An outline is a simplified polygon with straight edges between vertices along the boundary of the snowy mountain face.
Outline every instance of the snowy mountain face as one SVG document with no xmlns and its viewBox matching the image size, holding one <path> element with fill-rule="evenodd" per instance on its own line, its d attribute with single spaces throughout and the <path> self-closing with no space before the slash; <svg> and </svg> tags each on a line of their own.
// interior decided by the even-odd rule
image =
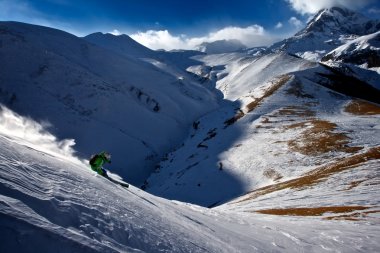
<svg viewBox="0 0 380 253">
<path fill-rule="evenodd" d="M 380 68 L 380 31 L 372 34 L 362 36 L 358 38 L 348 42 L 325 55 L 322 59 L 323 62 L 331 60 L 334 62 L 338 62 L 351 63 L 357 65 L 363 65 L 363 67 L 371 69 L 372 68 Z"/>
<path fill-rule="evenodd" d="M 22 117 L 3 107 L 0 112 L 0 228 L 3 239 L 0 248 L 0 252 L 196 252 L 293 252 L 297 250 L 306 250 L 310 252 L 319 252 L 337 250 L 347 252 L 360 251 L 375 252 L 379 247 L 376 239 L 379 231 L 372 220 L 365 222 L 341 222 L 300 217 L 281 217 L 275 220 L 271 215 L 249 212 L 232 211 L 228 208 L 210 209 L 155 197 L 132 186 L 128 190 L 116 185 L 90 171 L 87 166 L 62 148 L 62 140 L 59 142 L 39 124 L 30 119 Z"/>
<path fill-rule="evenodd" d="M 243 44 L 238 40 L 217 40 L 219 41 L 209 42 L 204 42 L 198 46 L 197 45 L 197 50 L 198 50 L 205 53 L 210 54 L 227 53 L 241 50 L 246 49 L 246 46 Z"/>
<path fill-rule="evenodd" d="M 318 61 L 327 53 L 346 42 L 361 36 L 376 32 L 380 30 L 380 21 L 376 20 L 371 20 L 358 13 L 352 11 L 348 9 L 339 7 L 335 7 L 322 10 L 309 21 L 306 27 L 297 33 L 292 37 L 276 43 L 270 48 L 273 50 L 283 50 L 309 60 Z"/>
<path fill-rule="evenodd" d="M 129 37 L 117 37 L 99 33 L 80 38 L 57 30 L 11 22 L 0 23 L 0 60 L 4 63 L 0 69 L 0 110 L 0 232 L 5 240 L 0 245 L 0 252 L 48 252 L 59 249 L 65 252 L 379 252 L 380 198 L 378 189 L 380 178 L 380 77 L 378 70 L 378 22 L 341 8 L 331 8 L 320 12 L 296 35 L 270 48 L 255 48 L 216 54 L 206 54 L 193 51 L 152 51 L 131 41 Z M 109 174 L 116 180 L 122 180 L 114 172 L 131 179 L 132 185 L 127 190 L 91 172 L 86 161 L 76 158 L 74 148 L 83 157 L 105 148 L 114 155 Z M 136 188 L 148 176 L 143 188 L 146 192 Z M 325 55 L 322 62 L 315 62 Z"/>
<path fill-rule="evenodd" d="M 339 62 L 332 59 L 331 66 L 320 64 L 282 52 L 271 53 L 267 52 L 257 55 L 238 52 L 192 57 L 204 64 L 189 67 L 187 70 L 203 79 L 205 83 L 212 83 L 223 92 L 225 98 L 234 102 L 204 116 L 193 125 L 193 129 L 181 148 L 168 154 L 148 181 L 147 191 L 163 197 L 220 209 L 246 213 L 256 212 L 274 215 L 322 216 L 330 212 L 335 214 L 323 219 L 342 220 L 378 220 L 370 214 L 376 213 L 379 199 L 376 186 L 379 178 L 379 154 L 380 90 L 379 74 L 373 71 L 369 74 L 345 65 L 338 66 Z M 368 41 L 372 46 L 376 33 L 353 42 Z"/>
<path fill-rule="evenodd" d="M 156 162 L 164 152 L 180 144 L 193 120 L 218 106 L 218 99 L 214 92 L 193 80 L 191 76 L 169 65 L 158 62 L 148 62 L 116 53 L 59 30 L 13 22 L 1 22 L 0 27 L 0 37 L 1 41 L 0 54 L 2 65 L 0 69 L 0 102 L 19 113 L 37 120 L 49 122 L 52 130 L 60 138 L 74 138 L 77 143 L 77 149 L 82 157 L 87 158 L 93 153 L 107 150 L 114 155 L 112 168 L 131 182 L 142 183 L 150 173 Z M 124 48 L 136 48 L 135 42 Z M 129 43 L 129 38 L 120 37 L 124 42 Z"/>
</svg>

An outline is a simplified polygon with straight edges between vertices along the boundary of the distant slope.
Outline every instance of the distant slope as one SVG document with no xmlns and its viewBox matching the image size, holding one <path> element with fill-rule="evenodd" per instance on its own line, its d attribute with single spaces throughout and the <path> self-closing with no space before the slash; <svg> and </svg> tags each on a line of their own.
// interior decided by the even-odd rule
<svg viewBox="0 0 380 253">
<path fill-rule="evenodd" d="M 0 69 L 0 102 L 21 114 L 29 116 L 37 120 L 51 122 L 53 131 L 60 137 L 70 137 L 76 140 L 78 150 L 83 157 L 88 157 L 93 153 L 107 150 L 113 154 L 113 165 L 108 167 L 119 173 L 132 182 L 141 184 L 150 173 L 155 163 L 164 152 L 180 144 L 190 124 L 201 115 L 218 107 L 218 99 L 213 91 L 174 71 L 166 71 L 141 60 L 123 56 L 95 45 L 73 35 L 54 29 L 14 22 L 0 22 L 0 60 L 5 63 Z"/>
<path fill-rule="evenodd" d="M 84 37 L 85 40 L 108 49 L 112 50 L 117 53 L 124 56 L 140 58 L 145 57 L 152 57 L 155 53 L 154 51 L 138 43 L 128 36 L 124 34 L 121 35 L 105 34 L 98 32 L 96 33 L 90 34 Z"/>
<path fill-rule="evenodd" d="M 240 195 L 271 184 L 300 176 L 316 168 L 316 165 L 324 165 L 350 155 L 365 153 L 369 148 L 378 146 L 380 133 L 378 127 L 372 127 L 380 122 L 380 106 L 373 104 L 374 113 L 369 116 L 346 113 L 347 103 L 357 103 L 345 94 L 362 97 L 379 103 L 379 90 L 359 81 L 334 72 L 333 69 L 329 69 L 283 53 L 276 53 L 252 58 L 235 55 L 213 55 L 196 58 L 202 60 L 208 65 L 228 64 L 223 68 L 219 67 L 219 73 L 225 73 L 215 84 L 222 90 L 226 98 L 234 100 L 235 104 L 230 104 L 201 118 L 196 124 L 182 147 L 176 151 L 168 154 L 148 181 L 147 191 L 165 197 L 212 207 L 226 202 Z M 375 171 L 369 171 L 367 177 L 377 177 Z M 369 200 L 373 197 L 373 192 L 364 197 Z M 367 165 L 357 165 L 365 170 Z M 379 156 L 374 162 L 379 164 Z M 198 74 L 195 68 L 189 68 Z"/>
<path fill-rule="evenodd" d="M 208 42 L 204 42 L 196 47 L 196 49 L 202 52 L 209 54 L 229 53 L 230 52 L 240 51 L 247 48 L 247 47 L 238 40 L 216 40 L 218 41 Z"/>
</svg>

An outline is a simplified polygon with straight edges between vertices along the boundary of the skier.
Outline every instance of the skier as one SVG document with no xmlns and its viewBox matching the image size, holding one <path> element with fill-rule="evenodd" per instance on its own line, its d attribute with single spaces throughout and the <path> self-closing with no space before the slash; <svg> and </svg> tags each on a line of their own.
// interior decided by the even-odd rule
<svg viewBox="0 0 380 253">
<path fill-rule="evenodd" d="M 103 164 L 107 162 L 107 163 L 111 163 L 111 155 L 108 153 L 104 151 L 100 153 L 92 156 L 90 159 L 89 164 L 91 165 L 91 169 L 98 173 L 100 175 L 104 177 L 112 182 L 120 185 L 127 188 L 129 187 L 129 184 L 124 182 L 121 182 L 112 178 L 108 176 L 107 171 L 103 168 Z"/>
<path fill-rule="evenodd" d="M 111 155 L 108 153 L 104 151 L 100 153 L 92 156 L 89 162 L 89 163 L 91 166 L 92 170 L 93 170 L 98 173 L 98 174 L 108 178 L 107 172 L 106 171 L 103 167 L 103 164 L 107 162 L 107 163 L 111 163 Z"/>
</svg>

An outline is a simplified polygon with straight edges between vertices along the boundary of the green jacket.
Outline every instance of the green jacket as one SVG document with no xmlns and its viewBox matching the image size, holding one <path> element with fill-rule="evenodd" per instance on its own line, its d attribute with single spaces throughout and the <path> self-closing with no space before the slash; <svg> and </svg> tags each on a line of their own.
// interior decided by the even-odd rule
<svg viewBox="0 0 380 253">
<path fill-rule="evenodd" d="M 93 170 L 98 173 L 98 174 L 103 175 L 103 172 L 102 167 L 105 162 L 110 163 L 112 162 L 106 158 L 105 153 L 106 152 L 101 152 L 101 153 L 96 155 L 90 159 L 90 163 L 92 170 Z"/>
</svg>

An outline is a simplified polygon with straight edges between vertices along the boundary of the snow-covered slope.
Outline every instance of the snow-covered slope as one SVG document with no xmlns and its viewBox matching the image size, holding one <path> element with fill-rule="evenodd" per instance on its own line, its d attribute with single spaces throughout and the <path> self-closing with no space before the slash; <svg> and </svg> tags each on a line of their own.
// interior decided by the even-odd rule
<svg viewBox="0 0 380 253">
<path fill-rule="evenodd" d="M 60 137 L 73 137 L 77 142 L 77 149 L 82 157 L 88 157 L 93 153 L 107 150 L 113 154 L 112 170 L 116 171 L 132 182 L 141 184 L 149 174 L 155 163 L 164 152 L 180 144 L 190 124 L 201 115 L 218 107 L 218 99 L 214 92 L 191 79 L 175 71 L 169 65 L 163 69 L 161 65 L 153 65 L 147 62 L 121 55 L 100 47 L 67 33 L 49 28 L 13 22 L 0 22 L 0 51 L 1 66 L 0 71 L 0 101 L 19 113 L 36 119 L 50 122 L 52 131 Z"/>
<path fill-rule="evenodd" d="M 332 221 L 319 218 L 297 217 L 274 217 L 270 215 L 251 212 L 232 211 L 228 208 L 209 209 L 154 197 L 134 187 L 124 189 L 92 173 L 89 168 L 60 148 L 62 141 L 58 141 L 39 124 L 27 118 L 23 118 L 4 108 L 0 110 L 0 232 L 2 236 L 0 252 L 216 252 L 328 252 L 332 251 L 351 252 L 377 252 L 380 246 L 377 238 L 380 232 L 377 220 L 369 213 L 366 221 Z"/>
<path fill-rule="evenodd" d="M 352 11 L 346 8 L 338 7 L 334 7 L 322 10 L 314 16 L 314 18 L 309 21 L 305 28 L 298 32 L 294 36 L 279 42 L 278 42 L 271 46 L 271 50 L 284 50 L 290 53 L 295 54 L 309 60 L 316 61 L 320 60 L 322 56 L 345 43 L 360 36 L 376 32 L 380 30 L 380 21 L 376 20 L 371 20 L 360 14 Z"/>
<path fill-rule="evenodd" d="M 214 71 L 214 75 L 216 76 L 216 87 L 223 92 L 226 99 L 234 101 L 240 98 L 247 97 L 262 85 L 274 77 L 287 73 L 311 67 L 311 66 L 316 65 L 305 60 L 291 56 L 283 52 L 266 54 L 260 57 L 250 55 L 242 53 L 218 54 L 214 55 L 200 56 L 194 57 L 198 60 L 204 62 L 203 66 L 210 66 L 209 71 Z M 196 67 L 194 66 L 187 69 L 187 70 L 196 74 L 200 74 Z"/>
<path fill-rule="evenodd" d="M 337 48 L 325 55 L 322 59 L 322 61 L 329 61 L 338 62 L 351 63 L 356 65 L 360 65 L 365 68 L 374 69 L 379 69 L 380 65 L 380 30 L 378 32 L 371 34 L 359 37 L 356 39 L 352 40 Z"/>
<path fill-rule="evenodd" d="M 380 142 L 379 119 L 380 107 L 373 105 L 375 112 L 370 116 L 346 113 L 347 104 L 353 103 L 350 98 L 320 86 L 317 82 L 327 82 L 319 79 L 320 72 L 328 76 L 329 71 L 321 67 L 316 67 L 309 70 L 285 74 L 265 80 L 258 84 L 252 75 L 246 88 L 241 90 L 243 78 L 230 82 L 230 89 L 237 87 L 237 91 L 229 90 L 230 94 L 240 94 L 234 105 L 227 105 L 219 110 L 205 116 L 198 121 L 183 147 L 167 156 L 156 173 L 150 177 L 148 188 L 150 192 L 169 198 L 210 206 L 227 201 L 252 190 L 271 184 L 277 180 L 283 181 L 300 176 L 319 167 L 353 154 L 360 154 L 367 151 L 370 147 L 378 147 Z M 373 196 L 368 194 L 369 200 Z M 261 79 L 260 74 L 256 75 Z"/>
<path fill-rule="evenodd" d="M 0 107 L 0 232 L 3 240 L 0 244 L 0 252 L 47 252 L 60 250 L 64 252 L 328 252 L 376 252 L 380 250 L 379 238 L 380 124 L 380 74 L 364 67 L 366 60 L 359 66 L 332 58 L 328 62 L 316 63 L 303 58 L 318 58 L 346 42 L 346 46 L 337 49 L 341 55 L 360 55 L 365 48 L 377 47 L 375 34 L 358 37 L 378 30 L 377 23 L 345 9 L 332 8 L 322 11 L 297 35 L 271 50 L 256 48 L 230 53 L 199 55 L 193 51 L 154 51 L 141 47 L 129 38 L 94 34 L 91 42 L 54 29 L 9 22 L 0 23 L 0 59 L 3 64 L 0 69 L 0 102 L 13 110 Z M 143 185 L 148 192 L 167 198 L 155 197 L 132 186 L 127 190 L 93 173 L 85 162 L 72 155 L 85 156 L 104 149 L 114 154 L 111 170 L 139 185 L 155 167 L 155 171 Z M 73 150 L 76 141 L 79 152 Z M 115 173 L 112 178 L 121 179 Z"/>
</svg>

